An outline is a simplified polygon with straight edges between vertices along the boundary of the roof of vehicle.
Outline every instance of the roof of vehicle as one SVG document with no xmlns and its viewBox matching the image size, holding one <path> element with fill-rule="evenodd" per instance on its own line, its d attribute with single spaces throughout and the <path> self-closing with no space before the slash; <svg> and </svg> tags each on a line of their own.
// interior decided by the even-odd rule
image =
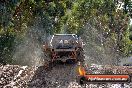
<svg viewBox="0 0 132 88">
<path fill-rule="evenodd" d="M 77 35 L 75 34 L 54 34 L 57 35 Z"/>
</svg>

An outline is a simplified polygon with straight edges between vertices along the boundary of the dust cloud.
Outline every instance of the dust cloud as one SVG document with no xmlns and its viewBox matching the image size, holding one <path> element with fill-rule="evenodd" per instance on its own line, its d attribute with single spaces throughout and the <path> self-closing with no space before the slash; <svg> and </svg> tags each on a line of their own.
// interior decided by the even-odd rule
<svg viewBox="0 0 132 88">
<path fill-rule="evenodd" d="M 38 17 L 37 21 L 35 21 L 34 25 L 30 27 L 28 27 L 28 31 L 27 31 L 22 39 L 23 40 L 17 39 L 16 40 L 16 48 L 14 52 L 13 60 L 14 60 L 13 64 L 23 65 L 34 66 L 38 66 L 42 65 L 45 57 L 42 46 L 43 46 L 44 42 L 45 42 L 45 38 L 46 34 L 45 29 L 42 24 L 39 23 L 41 23 L 39 18 Z"/>
</svg>

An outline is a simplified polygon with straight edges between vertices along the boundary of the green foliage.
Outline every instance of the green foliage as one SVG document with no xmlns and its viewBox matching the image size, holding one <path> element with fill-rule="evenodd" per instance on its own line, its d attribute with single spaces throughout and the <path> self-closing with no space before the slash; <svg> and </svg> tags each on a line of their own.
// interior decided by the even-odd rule
<svg viewBox="0 0 132 88">
<path fill-rule="evenodd" d="M 12 53 L 14 45 L 14 41 L 15 37 L 14 35 L 7 33 L 3 33 L 5 34 L 1 34 L 0 37 L 0 62 L 4 64 L 8 63 L 12 63 L 12 58 L 11 60 L 12 56 Z"/>
<path fill-rule="evenodd" d="M 91 36 L 91 40 L 90 41 L 96 41 L 95 43 L 91 42 L 90 44 L 96 47 L 98 52 L 99 51 L 103 52 L 105 51 L 105 47 L 114 47 L 115 49 L 115 53 L 118 49 L 118 54 L 120 55 L 127 56 L 132 54 L 130 51 L 132 50 L 132 45 L 131 47 L 132 42 L 130 41 L 132 33 L 131 31 L 132 27 L 131 25 L 129 29 L 129 21 L 130 17 L 127 16 L 130 15 L 131 17 L 131 1 L 129 0 L 124 0 L 125 4 L 123 9 L 117 10 L 117 3 L 115 3 L 115 0 L 58 0 L 60 1 L 52 0 L 2 0 L 0 6 L 0 11 L 1 9 L 0 16 L 0 51 L 0 58 L 1 62 L 4 61 L 3 63 L 7 63 L 11 62 L 13 48 L 14 50 L 14 38 L 18 38 L 20 41 L 27 32 L 29 27 L 36 25 L 37 22 L 38 26 L 42 25 L 43 30 L 48 34 L 46 35 L 57 33 L 75 33 L 83 37 L 85 37 L 86 36 L 82 34 L 85 34 L 87 30 L 89 31 L 89 36 Z M 103 35 L 101 36 L 106 39 L 102 40 L 101 41 L 104 46 L 96 45 L 99 40 L 96 37 L 99 35 Z M 86 27 L 86 26 L 91 24 L 92 28 L 88 29 Z M 90 38 L 89 39 L 85 39 L 83 40 L 89 41 Z M 128 14 L 124 14 L 125 11 Z M 37 20 L 40 19 L 39 21 Z M 96 35 L 93 34 L 95 33 Z"/>
</svg>

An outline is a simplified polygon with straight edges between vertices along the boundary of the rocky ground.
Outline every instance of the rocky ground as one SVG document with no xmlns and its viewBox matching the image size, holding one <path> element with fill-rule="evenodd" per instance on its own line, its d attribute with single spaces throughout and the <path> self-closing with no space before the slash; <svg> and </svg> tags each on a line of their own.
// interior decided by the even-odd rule
<svg viewBox="0 0 132 88">
<path fill-rule="evenodd" d="M 81 86 L 77 81 L 78 73 L 78 69 L 77 71 L 78 65 L 76 64 L 59 64 L 51 68 L 45 68 L 44 66 L 36 67 L 21 66 L 17 65 L 1 65 L 0 68 L 0 88 L 84 88 L 82 87 L 87 88 L 132 88 L 132 81 L 131 83 L 117 84 L 112 84 L 108 83 L 104 84 L 88 84 Z M 132 74 L 132 67 L 128 67 L 114 66 L 104 66 L 93 64 L 94 65 L 87 66 L 88 70 L 89 73 L 98 74 L 108 73 L 119 74 L 123 73 L 124 74 Z"/>
</svg>

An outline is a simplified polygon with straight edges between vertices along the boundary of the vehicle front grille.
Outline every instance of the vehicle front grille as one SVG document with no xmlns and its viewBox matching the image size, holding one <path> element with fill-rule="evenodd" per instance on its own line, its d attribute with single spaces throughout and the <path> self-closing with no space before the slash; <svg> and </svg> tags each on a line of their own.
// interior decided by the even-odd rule
<svg viewBox="0 0 132 88">
<path fill-rule="evenodd" d="M 61 45 L 57 45 L 56 48 L 57 49 L 72 49 L 73 47 L 73 45 L 67 44 L 68 45 L 63 44 L 65 45 L 59 44 Z"/>
</svg>

